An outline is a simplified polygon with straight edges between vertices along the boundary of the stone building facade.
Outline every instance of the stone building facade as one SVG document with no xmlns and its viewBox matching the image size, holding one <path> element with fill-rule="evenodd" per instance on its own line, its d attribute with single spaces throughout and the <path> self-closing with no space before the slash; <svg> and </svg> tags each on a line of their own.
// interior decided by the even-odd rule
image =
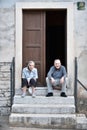
<svg viewBox="0 0 87 130">
<path fill-rule="evenodd" d="M 27 1 L 19 0 L 1 0 L 0 3 L 0 51 L 0 115 L 6 115 L 10 114 L 10 98 L 11 98 L 10 94 L 11 88 L 10 90 L 11 85 L 10 77 L 10 68 L 13 56 L 14 57 L 15 57 L 16 64 L 15 69 L 16 70 L 15 81 L 16 89 L 19 85 L 20 87 L 20 78 L 22 66 L 22 53 L 21 48 L 22 50 L 21 42 L 22 38 L 21 29 L 23 28 L 19 25 L 23 23 L 17 18 L 21 18 L 22 17 L 20 11 L 24 8 L 31 8 L 36 9 L 36 6 L 35 8 L 36 4 L 40 10 L 40 6 L 41 4 L 41 8 L 45 8 L 45 7 L 49 9 L 49 4 L 51 9 L 52 9 L 52 4 L 54 4 L 53 8 L 60 8 L 60 7 L 64 9 L 65 7 L 70 11 L 71 15 L 69 13 L 69 19 L 67 24 L 68 28 L 67 27 L 69 37 L 68 37 L 67 41 L 68 41 L 67 51 L 68 49 L 67 56 L 67 64 L 69 79 L 69 84 L 71 88 L 69 92 L 72 96 L 74 93 L 74 58 L 77 57 L 78 65 L 78 76 L 79 80 L 86 86 L 87 89 L 87 72 L 86 74 L 87 62 L 86 58 L 87 56 L 87 35 L 86 37 L 87 31 L 87 1 L 85 0 L 80 0 L 84 2 L 85 2 L 85 9 L 83 10 L 78 10 L 77 3 L 77 2 L 81 2 L 78 0 L 25 0 Z M 80 110 L 83 112 L 86 112 L 86 110 L 82 108 L 81 107 L 83 104 L 86 108 L 87 95 L 87 91 L 85 91 L 78 83 L 78 96 L 80 100 L 79 101 Z M 33 3 L 30 7 L 29 2 Z M 21 69 L 18 71 L 19 67 Z M 16 80 L 19 79 L 19 82 Z M 58 6 L 56 4 L 57 2 Z M 40 3 L 42 2 L 43 4 Z M 18 43 L 19 41 L 19 45 Z M 19 53 L 18 51 L 19 49 Z M 18 62 L 19 60 L 19 64 Z"/>
</svg>

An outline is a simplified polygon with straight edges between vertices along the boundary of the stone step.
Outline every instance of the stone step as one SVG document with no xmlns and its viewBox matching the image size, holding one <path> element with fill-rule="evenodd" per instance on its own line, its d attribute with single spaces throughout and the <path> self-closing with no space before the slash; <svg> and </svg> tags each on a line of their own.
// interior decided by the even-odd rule
<svg viewBox="0 0 87 130">
<path fill-rule="evenodd" d="M 83 130 L 87 130 L 87 119 L 85 115 L 83 114 L 77 114 L 77 123 L 76 128 L 80 130 L 80 129 Z"/>
<path fill-rule="evenodd" d="M 36 96 L 36 98 L 32 98 L 32 96 L 26 96 L 23 98 L 22 99 L 21 95 L 15 95 L 14 98 L 14 102 L 12 106 L 12 112 L 10 116 L 9 117 L 9 121 L 10 125 L 14 127 L 18 126 L 19 127 L 37 128 L 44 129 L 42 128 L 51 129 L 74 129 L 87 130 L 87 119 L 84 114 L 79 114 L 79 115 L 75 113 L 74 96 L 63 97 L 57 96 L 50 97 L 40 96 Z"/>
<path fill-rule="evenodd" d="M 73 128 L 73 130 L 76 126 L 76 115 L 74 114 L 20 114 L 12 113 L 9 118 L 9 122 L 11 126 L 15 126 L 26 127 L 33 127 L 37 128 L 35 127 L 42 128 L 49 128 L 53 129 L 55 128 L 59 129 L 57 128 L 64 129 L 62 128 L 66 129 L 66 128 L 68 129 Z"/>
<path fill-rule="evenodd" d="M 47 88 L 48 87 L 36 87 L 36 95 L 40 96 L 44 96 L 48 93 Z M 53 95 L 56 96 L 60 96 L 61 90 L 53 90 Z"/>
<path fill-rule="evenodd" d="M 57 96 L 48 97 L 42 96 L 37 96 L 34 98 L 31 97 L 33 96 L 26 96 L 23 98 L 19 95 L 15 95 L 14 98 L 14 104 L 61 104 L 65 105 L 66 104 L 70 105 L 74 105 L 75 101 L 74 103 L 74 96 L 63 97 Z"/>
<path fill-rule="evenodd" d="M 73 105 L 68 105 L 70 104 L 66 105 L 68 104 L 64 105 L 61 104 L 60 106 L 60 104 L 56 105 L 58 104 L 53 105 L 52 103 L 52 105 L 48 104 L 43 105 L 45 104 L 14 104 L 12 107 L 12 112 L 15 113 L 24 113 L 29 114 L 27 113 L 35 114 L 39 114 L 37 113 L 42 114 L 47 114 L 45 113 L 50 114 L 61 114 L 65 113 L 63 114 L 68 113 L 70 114 L 75 113 L 75 106 Z"/>
<path fill-rule="evenodd" d="M 53 123 L 53 126 L 51 127 L 52 124 L 52 120 L 53 120 L 52 117 L 54 117 L 53 115 L 52 117 L 51 116 L 48 116 L 50 118 L 51 117 L 51 119 L 49 121 L 47 120 L 47 118 L 46 118 L 46 121 L 48 121 L 49 125 L 47 127 L 46 124 L 44 122 L 42 122 L 42 119 L 41 122 L 43 123 L 39 125 L 35 125 L 33 121 L 31 121 L 31 119 L 30 120 L 31 122 L 30 123 L 32 123 L 32 124 L 29 125 L 29 119 L 28 116 L 24 115 L 24 117 L 21 115 L 20 117 L 17 113 L 15 116 L 14 114 L 11 114 L 11 116 L 9 117 L 9 121 L 11 126 L 13 126 L 13 129 L 15 128 L 15 129 L 20 129 L 20 130 L 23 129 L 24 130 L 24 129 L 26 130 L 29 129 L 29 130 L 48 130 L 49 129 L 49 130 L 53 130 L 54 129 L 54 130 L 60 130 L 60 126 L 58 126 L 56 125 L 56 128 L 55 125 L 58 122 L 58 119 L 55 124 Z M 75 123 L 75 126 L 72 126 L 72 128 L 70 126 L 68 127 L 68 124 L 66 128 L 65 127 L 61 127 L 61 130 L 67 130 L 68 129 L 68 130 L 87 130 L 87 119 L 86 116 L 84 114 L 76 114 L 76 115 L 73 115 L 73 118 L 74 118 L 74 123 Z M 41 116 L 40 113 L 38 117 L 36 116 L 37 118 Z M 70 119 L 66 120 L 66 123 L 68 120 L 72 121 Z M 57 115 L 57 116 L 60 116 L 60 114 Z M 33 118 L 34 115 L 31 116 Z M 65 117 L 65 114 L 64 114 L 64 117 Z M 70 118 L 70 115 L 69 115 L 69 118 Z M 64 124 L 61 124 L 61 126 Z M 45 125 L 45 127 L 42 126 Z M 66 115 L 66 117 L 68 116 Z M 63 120 L 66 119 L 65 118 Z M 60 123 L 62 122 L 60 121 Z M 72 122 L 69 122 L 72 123 Z M 15 127 L 18 126 L 18 127 Z M 17 118 L 19 118 L 17 119 Z M 64 121 L 63 122 L 64 123 Z M 16 123 L 16 122 L 18 122 Z M 42 125 L 42 124 L 44 124 Z M 44 118 L 44 117 L 43 117 Z M 61 119 L 62 119 L 62 118 Z M 60 120 L 60 119 L 59 119 Z M 55 120 L 54 120 L 55 121 Z M 33 123 L 32 122 L 33 122 Z M 38 122 L 39 123 L 39 122 Z M 36 123 L 37 124 L 37 123 Z M 65 125 L 64 125 L 65 126 Z M 49 127 L 49 128 L 48 128 Z"/>
<path fill-rule="evenodd" d="M 47 93 L 47 87 L 46 86 L 44 87 L 36 87 L 36 91 L 35 92 L 37 96 L 45 96 Z M 60 96 L 61 90 L 53 90 L 53 95 L 56 96 Z M 21 87 L 20 89 L 18 89 L 15 91 L 16 95 L 21 95 L 22 93 Z M 72 95 L 69 93 L 71 93 L 70 90 L 72 89 L 68 88 L 66 90 L 67 95 L 70 96 Z M 30 95 L 28 91 L 27 90 L 27 95 Z"/>
</svg>

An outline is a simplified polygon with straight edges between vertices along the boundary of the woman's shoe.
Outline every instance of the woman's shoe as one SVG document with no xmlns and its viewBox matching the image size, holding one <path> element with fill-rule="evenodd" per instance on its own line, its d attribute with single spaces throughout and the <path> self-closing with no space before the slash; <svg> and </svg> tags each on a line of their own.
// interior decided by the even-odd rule
<svg viewBox="0 0 87 130">
<path fill-rule="evenodd" d="M 24 91 L 23 94 L 21 96 L 23 99 L 26 95 L 26 94 Z"/>
<path fill-rule="evenodd" d="M 32 96 L 34 99 L 36 97 L 35 93 L 33 93 Z"/>
</svg>

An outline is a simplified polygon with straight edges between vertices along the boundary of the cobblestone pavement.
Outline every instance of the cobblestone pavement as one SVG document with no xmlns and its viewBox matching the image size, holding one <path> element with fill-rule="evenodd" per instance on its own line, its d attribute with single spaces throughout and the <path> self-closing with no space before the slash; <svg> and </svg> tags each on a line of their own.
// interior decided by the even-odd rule
<svg viewBox="0 0 87 130">
<path fill-rule="evenodd" d="M 34 128 L 30 128 L 16 127 L 11 127 L 9 124 L 9 117 L 7 116 L 0 116 L 0 130 L 67 130 L 67 129 L 46 129 Z M 73 129 L 69 129 L 68 130 L 72 130 Z"/>
</svg>

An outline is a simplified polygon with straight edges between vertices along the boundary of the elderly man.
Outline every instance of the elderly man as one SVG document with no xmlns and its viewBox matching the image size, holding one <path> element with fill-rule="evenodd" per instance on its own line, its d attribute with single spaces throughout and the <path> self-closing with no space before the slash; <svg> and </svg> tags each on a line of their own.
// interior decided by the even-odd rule
<svg viewBox="0 0 87 130">
<path fill-rule="evenodd" d="M 57 60 L 54 60 L 54 66 L 51 67 L 47 75 L 46 80 L 47 85 L 48 89 L 48 94 L 45 96 L 48 97 L 53 96 L 53 88 L 56 87 L 56 88 L 60 86 L 61 86 L 61 92 L 60 96 L 65 97 L 67 97 L 66 92 L 66 71 L 65 67 L 61 65 L 61 61 L 59 59 L 55 59 Z"/>
<path fill-rule="evenodd" d="M 22 88 L 23 94 L 22 92 L 22 97 L 25 97 L 26 96 L 26 92 L 27 88 L 29 88 L 31 85 L 32 89 L 32 97 L 35 97 L 35 89 L 38 77 L 38 73 L 36 68 L 35 67 L 35 62 L 33 61 L 29 61 L 28 66 L 24 68 L 23 67 L 22 76 Z"/>
</svg>

